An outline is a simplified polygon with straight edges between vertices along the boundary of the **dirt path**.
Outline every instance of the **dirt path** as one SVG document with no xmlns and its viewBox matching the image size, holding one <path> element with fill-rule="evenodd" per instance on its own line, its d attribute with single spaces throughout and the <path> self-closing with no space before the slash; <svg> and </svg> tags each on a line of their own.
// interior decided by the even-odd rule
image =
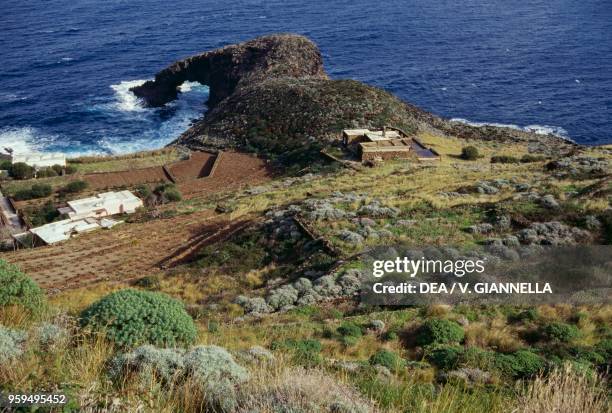
<svg viewBox="0 0 612 413">
<path fill-rule="evenodd" d="M 16 212 L 11 205 L 7 198 L 0 191 L 0 209 L 6 218 L 8 223 L 7 227 L 12 234 L 16 234 L 24 232 L 25 228 L 23 227 L 20 219 Z"/>
</svg>

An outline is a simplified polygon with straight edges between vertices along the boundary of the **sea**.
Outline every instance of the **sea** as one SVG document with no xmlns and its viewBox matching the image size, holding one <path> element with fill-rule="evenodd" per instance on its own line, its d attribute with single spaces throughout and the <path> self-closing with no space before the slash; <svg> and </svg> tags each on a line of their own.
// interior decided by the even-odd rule
<svg viewBox="0 0 612 413">
<path fill-rule="evenodd" d="M 334 78 L 353 78 L 385 89 L 405 100 L 441 116 L 472 124 L 496 124 L 543 133 L 553 133 L 586 145 L 612 144 L 612 1 L 608 0 L 379 0 L 235 0 L 231 1 L 165 0 L 0 0 L 0 151 L 7 146 L 17 151 L 63 152 L 71 156 L 90 154 L 118 154 L 161 147 L 176 138 L 206 111 L 207 87 L 196 83 L 183 83 L 181 98 L 159 109 L 145 108 L 128 89 L 147 80 L 170 63 L 193 54 L 271 33 L 290 32 L 306 35 L 320 46 L 327 72 Z"/>
</svg>

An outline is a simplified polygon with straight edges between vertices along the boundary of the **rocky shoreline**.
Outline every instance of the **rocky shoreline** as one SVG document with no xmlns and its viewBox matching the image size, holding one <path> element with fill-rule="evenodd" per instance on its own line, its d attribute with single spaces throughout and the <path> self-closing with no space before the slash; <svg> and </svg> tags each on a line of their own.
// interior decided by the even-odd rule
<svg viewBox="0 0 612 413">
<path fill-rule="evenodd" d="M 555 135 L 543 135 L 505 127 L 485 126 L 472 126 L 442 118 L 403 101 L 383 90 L 356 81 L 330 79 L 324 69 L 321 53 L 316 45 L 305 37 L 292 34 L 274 34 L 199 54 L 176 62 L 156 74 L 155 79 L 130 90 L 151 106 L 161 106 L 177 98 L 179 86 L 185 81 L 195 81 L 210 86 L 209 111 L 173 143 L 189 147 L 214 149 L 237 148 L 267 154 L 274 154 L 315 141 L 325 144 L 344 128 L 357 127 L 377 128 L 386 125 L 398 126 L 410 132 L 425 131 L 472 140 L 487 140 L 505 142 L 530 142 L 534 152 L 547 152 L 566 153 L 579 146 Z"/>
</svg>

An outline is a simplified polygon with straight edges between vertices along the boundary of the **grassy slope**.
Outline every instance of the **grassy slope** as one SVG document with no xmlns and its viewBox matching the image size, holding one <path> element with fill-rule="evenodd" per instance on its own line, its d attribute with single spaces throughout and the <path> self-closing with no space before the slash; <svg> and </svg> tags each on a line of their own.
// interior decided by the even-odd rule
<svg viewBox="0 0 612 413">
<path fill-rule="evenodd" d="M 572 346 L 592 346 L 608 335 L 612 319 L 611 307 L 575 308 L 567 306 L 542 306 L 538 308 L 538 319 L 529 323 L 511 323 L 508 318 L 517 310 L 509 308 L 457 308 L 435 307 L 358 313 L 349 306 L 325 305 L 294 310 L 286 314 L 272 315 L 261 320 L 233 321 L 242 311 L 230 301 L 238 293 L 261 287 L 272 268 L 266 267 L 234 272 L 225 267 L 203 268 L 187 266 L 171 270 L 154 288 L 185 300 L 198 322 L 200 343 L 220 345 L 233 350 L 244 349 L 256 344 L 269 347 L 274 341 L 316 339 L 323 344 L 322 361 L 319 367 L 339 380 L 355 386 L 368 398 L 375 400 L 382 409 L 392 411 L 432 411 L 436 412 L 509 411 L 521 406 L 512 384 L 502 385 L 502 378 L 494 377 L 498 385 L 467 390 L 451 384 L 439 388 L 437 393 L 432 393 L 435 370 L 431 367 L 406 369 L 387 380 L 376 376 L 347 374 L 330 367 L 332 360 L 339 359 L 363 362 L 381 348 L 389 349 L 410 360 L 419 361 L 423 357 L 419 350 L 406 344 L 401 332 L 408 332 L 430 317 L 440 317 L 457 320 L 464 317 L 470 321 L 466 331 L 466 347 L 511 351 L 532 346 L 521 333 L 553 321 L 575 323 L 582 333 Z M 520 156 L 528 151 L 525 146 L 475 142 L 484 157 L 476 161 L 464 161 L 456 158 L 466 141 L 423 134 L 420 138 L 443 155 L 443 162 L 434 166 L 393 162 L 359 172 L 343 170 L 287 187 L 279 185 L 260 195 L 235 194 L 231 199 L 233 210 L 229 215 L 234 219 L 247 214 L 262 214 L 268 209 L 314 197 L 324 197 L 337 190 L 366 193 L 417 218 L 418 223 L 407 231 L 395 233 L 399 241 L 418 243 L 442 243 L 463 245 L 477 242 L 479 238 L 460 230 L 466 226 L 483 220 L 483 206 L 500 202 L 517 209 L 526 206 L 512 200 L 512 193 L 502 191 L 494 195 L 473 195 L 455 198 L 442 197 L 439 192 L 452 191 L 480 180 L 517 177 L 520 181 L 532 183 L 543 193 L 556 193 L 561 200 L 566 190 L 584 188 L 595 181 L 589 180 L 553 180 L 543 170 L 543 163 L 490 165 L 490 155 Z M 102 364 L 110 355 L 108 344 L 89 336 L 81 345 L 44 354 L 32 352 L 10 372 L 2 371 L 0 381 L 24 390 L 57 386 L 64 382 L 78 390 L 74 391 L 96 400 L 117 392 L 106 382 Z M 53 308 L 74 315 L 95 300 L 111 291 L 128 286 L 121 283 L 101 283 L 94 286 L 60 293 L 50 298 Z M 367 334 L 349 347 L 343 344 L 335 331 L 342 321 L 365 323 L 374 319 L 383 320 L 388 328 L 400 333 L 399 337 L 386 341 L 373 334 Z M 119 393 L 127 405 L 146 400 L 157 411 L 171 411 L 176 405 L 157 390 L 146 396 L 128 385 Z M 609 205 L 606 199 L 584 199 L 576 206 L 581 214 L 599 213 Z M 214 207 L 216 200 L 194 202 L 182 201 L 176 208 L 184 212 Z M 316 226 L 317 230 L 326 235 L 351 225 L 348 221 Z M 1 324 L 29 326 L 29 322 L 15 320 L 10 314 L 2 313 Z M 218 309 L 213 310 L 201 301 L 219 293 Z M 289 351 L 285 356 L 285 365 L 302 365 Z M 331 238 L 347 254 L 351 254 L 351 247 Z M 611 155 L 592 150 L 595 154 L 611 159 Z"/>
</svg>

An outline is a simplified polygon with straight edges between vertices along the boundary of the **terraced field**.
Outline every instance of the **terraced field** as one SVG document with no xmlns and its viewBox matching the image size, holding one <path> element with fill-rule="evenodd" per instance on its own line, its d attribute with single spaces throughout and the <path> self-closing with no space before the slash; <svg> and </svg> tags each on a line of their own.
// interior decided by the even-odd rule
<svg viewBox="0 0 612 413">
<path fill-rule="evenodd" d="M 249 220 L 230 222 L 211 211 L 202 211 L 197 213 L 141 223 L 122 224 L 110 230 L 101 230 L 73 238 L 63 243 L 34 249 L 25 249 L 3 255 L 4 259 L 18 265 L 32 277 L 42 287 L 48 289 L 65 289 L 107 279 L 129 279 L 157 273 L 162 267 L 167 267 L 188 259 L 190 253 L 201 247 L 224 238 L 244 226 Z"/>
</svg>

